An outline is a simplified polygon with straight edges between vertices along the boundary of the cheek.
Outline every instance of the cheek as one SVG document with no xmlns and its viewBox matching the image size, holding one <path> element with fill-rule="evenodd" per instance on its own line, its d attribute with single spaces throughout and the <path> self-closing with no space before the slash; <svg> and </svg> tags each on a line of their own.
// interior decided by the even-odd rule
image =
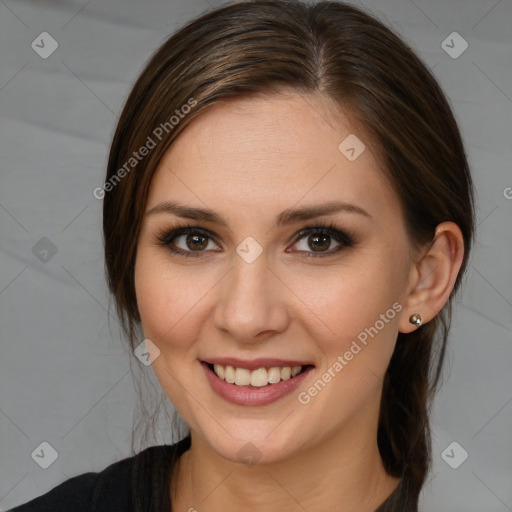
<svg viewBox="0 0 512 512">
<path fill-rule="evenodd" d="M 192 376 L 193 366 L 183 365 L 183 361 L 189 359 L 188 354 L 195 347 L 194 343 L 200 323 L 194 316 L 198 303 L 199 288 L 190 282 L 190 275 L 179 272 L 165 261 L 165 255 L 156 254 L 153 248 L 145 248 L 141 246 L 138 251 L 135 268 L 135 286 L 138 306 L 145 338 L 150 340 L 160 349 L 160 355 L 152 362 L 152 368 L 163 390 L 175 407 L 186 415 L 189 407 L 183 388 L 184 384 Z"/>
<path fill-rule="evenodd" d="M 382 315 L 386 315 L 386 326 L 393 325 L 398 325 L 398 319 L 393 304 L 400 300 L 403 286 L 403 265 L 396 259 L 386 261 L 386 256 L 382 256 L 371 263 L 367 257 L 361 265 L 348 265 L 330 273 L 326 273 L 319 279 L 308 278 L 301 275 L 300 296 L 309 307 L 318 321 L 318 326 L 325 335 L 325 339 L 331 339 L 335 342 L 355 338 L 362 331 L 378 322 Z M 378 325 L 382 327 L 380 321 Z"/>
<path fill-rule="evenodd" d="M 153 250 L 142 247 L 138 251 L 135 269 L 135 285 L 137 301 L 145 336 L 155 342 L 159 347 L 161 351 L 169 350 L 173 347 L 178 347 L 179 343 L 187 345 L 187 336 L 183 336 L 183 330 L 190 324 L 190 320 L 193 316 L 193 305 L 198 302 L 198 290 L 190 280 L 189 276 L 184 273 L 177 272 L 175 268 L 165 262 L 165 258 L 155 257 Z"/>
<path fill-rule="evenodd" d="M 334 383 L 331 389 L 333 393 L 354 401 L 352 407 L 357 407 L 364 403 L 379 390 L 394 349 L 397 340 L 399 318 L 402 307 L 400 300 L 407 268 L 406 253 L 392 253 L 383 249 L 370 254 L 360 255 L 360 263 L 350 264 L 322 280 L 324 293 L 315 292 L 311 280 L 303 280 L 311 290 L 304 288 L 304 292 L 315 299 L 311 309 L 322 319 L 322 323 L 315 322 L 316 334 L 311 328 L 313 337 L 325 354 L 325 370 L 335 374 L 337 378 L 325 375 L 326 381 L 332 378 Z M 325 336 L 318 336 L 321 331 Z M 327 400 L 327 395 L 322 400 Z"/>
<path fill-rule="evenodd" d="M 359 269 L 354 266 L 324 282 L 326 292 L 322 297 L 316 292 L 315 307 L 310 308 L 322 319 L 322 324 L 316 320 L 311 325 L 311 334 L 324 355 L 321 372 L 314 383 L 300 390 L 299 400 L 300 404 L 310 404 L 315 411 L 330 410 L 332 417 L 329 421 L 333 429 L 369 404 L 376 404 L 380 400 L 381 386 L 395 346 L 398 329 L 398 318 L 402 307 L 399 301 L 398 266 L 393 267 L 388 264 L 387 268 L 377 265 Z M 339 403 L 344 405 L 333 409 L 333 403 Z"/>
</svg>

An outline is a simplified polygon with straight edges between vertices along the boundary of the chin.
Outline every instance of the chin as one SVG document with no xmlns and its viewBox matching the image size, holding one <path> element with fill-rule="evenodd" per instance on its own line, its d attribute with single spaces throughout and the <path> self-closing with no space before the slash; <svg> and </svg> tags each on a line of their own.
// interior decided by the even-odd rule
<svg viewBox="0 0 512 512">
<path fill-rule="evenodd" d="M 278 419 L 247 420 L 243 421 L 232 419 L 225 430 L 219 425 L 215 432 L 211 432 L 211 424 L 206 426 L 208 432 L 201 428 L 201 433 L 197 434 L 204 440 L 217 455 L 233 463 L 241 463 L 249 467 L 255 464 L 271 464 L 283 462 L 295 456 L 303 444 L 303 440 L 293 430 L 283 431 L 283 418 Z"/>
</svg>

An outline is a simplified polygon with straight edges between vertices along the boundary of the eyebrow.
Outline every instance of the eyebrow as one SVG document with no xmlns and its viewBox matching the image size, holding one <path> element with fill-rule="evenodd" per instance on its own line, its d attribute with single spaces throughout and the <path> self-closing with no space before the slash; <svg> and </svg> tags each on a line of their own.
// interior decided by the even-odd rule
<svg viewBox="0 0 512 512">
<path fill-rule="evenodd" d="M 339 212 L 344 212 L 362 215 L 369 218 L 372 218 L 368 212 L 359 206 L 341 201 L 333 201 L 325 203 L 293 209 L 286 209 L 276 217 L 276 226 L 288 225 L 300 221 L 302 221 Z M 158 204 L 145 213 L 151 215 L 162 213 L 166 213 L 189 219 L 211 222 L 227 228 L 228 224 L 220 215 L 209 209 L 187 206 L 174 201 L 166 201 Z"/>
</svg>

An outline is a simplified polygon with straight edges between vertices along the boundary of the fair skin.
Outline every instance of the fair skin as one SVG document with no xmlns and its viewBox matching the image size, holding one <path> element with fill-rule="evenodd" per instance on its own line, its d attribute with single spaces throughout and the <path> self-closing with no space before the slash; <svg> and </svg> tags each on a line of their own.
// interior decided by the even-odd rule
<svg viewBox="0 0 512 512">
<path fill-rule="evenodd" d="M 413 251 L 406 232 L 398 197 L 383 176 L 375 146 L 362 128 L 322 96 L 292 94 L 245 98 L 220 104 L 202 113 L 188 126 L 163 157 L 151 183 L 145 213 L 166 200 L 214 211 L 227 222 L 227 228 L 211 221 L 181 219 L 167 212 L 145 214 L 139 236 L 135 272 L 136 293 L 145 336 L 161 350 L 152 366 L 162 388 L 191 429 L 192 448 L 183 454 L 173 479 L 172 510 L 222 511 L 231 510 L 373 512 L 395 489 L 400 480 L 385 473 L 377 445 L 377 426 L 383 379 L 399 333 L 418 328 L 408 321 L 411 314 L 420 313 L 424 323 L 430 321 L 447 302 L 463 258 L 463 240 L 459 228 L 449 221 L 438 226 L 434 243 L 418 252 Z M 200 362 L 220 355 L 247 359 L 262 357 L 311 361 L 315 367 L 297 390 L 272 403 L 259 406 L 235 405 L 214 393 Z M 397 302 L 402 306 L 366 344 L 307 404 L 297 399 L 322 377 L 364 329 L 374 325 Z M 169 230 L 178 221 L 210 232 L 196 258 L 177 255 L 156 241 L 160 232 Z M 368 215 L 346 211 L 277 226 L 274 219 L 286 209 L 323 204 L 337 199 L 364 209 Z M 307 238 L 314 230 L 297 240 L 293 236 L 306 227 L 317 226 L 320 221 L 333 222 L 338 230 L 351 232 L 356 240 L 352 247 L 341 244 L 333 237 L 327 238 L 323 257 L 313 257 L 319 252 Z M 349 161 L 337 147 L 350 134 L 355 134 L 367 147 L 355 161 Z M 263 251 L 250 265 L 235 250 L 248 237 L 254 238 Z M 252 466 L 240 460 L 238 452 L 250 441 L 261 458 Z M 194 253 L 194 236 L 180 235 L 173 242 L 175 248 Z"/>
</svg>

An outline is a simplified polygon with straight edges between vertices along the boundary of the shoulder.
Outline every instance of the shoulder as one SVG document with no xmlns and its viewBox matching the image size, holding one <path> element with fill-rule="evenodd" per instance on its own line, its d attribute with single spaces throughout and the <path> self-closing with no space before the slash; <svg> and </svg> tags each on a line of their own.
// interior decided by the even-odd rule
<svg viewBox="0 0 512 512">
<path fill-rule="evenodd" d="M 144 455 L 150 461 L 155 458 L 170 455 L 176 445 L 161 445 L 147 448 L 138 454 L 121 460 L 110 465 L 100 472 L 88 472 L 69 479 L 58 485 L 46 493 L 34 499 L 12 509 L 8 512 L 109 512 L 120 510 L 128 512 L 133 510 L 132 487 L 132 470 L 136 458 Z"/>
</svg>

